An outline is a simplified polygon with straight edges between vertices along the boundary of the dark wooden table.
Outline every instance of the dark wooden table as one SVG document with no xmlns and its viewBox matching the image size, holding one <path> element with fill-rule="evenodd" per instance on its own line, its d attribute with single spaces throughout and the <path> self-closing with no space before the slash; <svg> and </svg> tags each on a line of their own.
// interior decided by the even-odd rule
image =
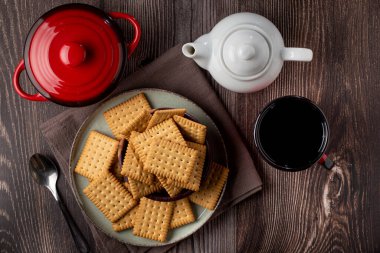
<svg viewBox="0 0 380 253">
<path fill-rule="evenodd" d="M 309 47 L 315 52 L 312 63 L 286 63 L 279 77 L 268 89 L 252 94 L 239 94 L 227 91 L 207 76 L 235 121 L 242 135 L 246 140 L 264 183 L 263 191 L 247 199 L 208 224 L 190 238 L 178 244 L 172 251 L 181 252 L 380 252 L 380 98 L 380 2 L 376 0 L 333 0 L 282 1 L 268 0 L 203 0 L 152 0 L 128 1 L 116 0 L 84 1 L 107 11 L 123 11 L 133 14 L 141 23 L 143 31 L 141 43 L 127 68 L 126 73 L 132 72 L 142 63 L 152 60 L 176 44 L 188 42 L 207 32 L 222 18 L 233 13 L 245 11 L 255 12 L 272 20 L 282 33 L 287 46 Z M 22 57 L 23 46 L 28 30 L 39 16 L 53 7 L 70 1 L 62 0 L 28 1 L 14 0 L 1 0 L 0 5 L 0 173 L 0 252 L 76 252 L 69 230 L 54 200 L 48 191 L 33 182 L 28 170 L 28 159 L 34 152 L 51 153 L 39 130 L 39 124 L 66 109 L 51 103 L 27 102 L 15 94 L 11 81 L 14 68 Z M 260 109 L 273 98 L 290 94 L 302 95 L 316 102 L 324 111 L 329 120 L 332 134 L 329 151 L 336 160 L 337 166 L 330 172 L 315 166 L 308 170 L 296 173 L 286 173 L 275 170 L 261 160 L 252 144 L 252 125 Z M 102 238 L 94 238 L 92 232 L 84 221 L 66 179 L 61 176 L 59 184 L 61 195 L 91 244 L 94 251 L 108 252 Z M 125 34 L 131 30 L 126 23 L 120 22 Z M 119 245 L 120 252 L 127 251 L 124 245 Z M 28 83 L 24 75 L 21 82 Z M 29 84 L 26 91 L 33 92 Z"/>
</svg>

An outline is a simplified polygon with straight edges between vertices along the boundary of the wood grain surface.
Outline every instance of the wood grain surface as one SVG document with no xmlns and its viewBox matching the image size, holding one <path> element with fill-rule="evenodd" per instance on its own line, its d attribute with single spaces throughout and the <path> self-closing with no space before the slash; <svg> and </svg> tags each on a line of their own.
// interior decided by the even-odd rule
<svg viewBox="0 0 380 253">
<path fill-rule="evenodd" d="M 287 62 L 278 78 L 270 87 L 253 94 L 238 94 L 226 90 L 214 82 L 209 74 L 205 73 L 235 121 L 251 152 L 264 183 L 263 191 L 244 201 L 206 225 L 194 235 L 172 248 L 170 252 L 380 252 L 380 98 L 380 2 L 376 0 L 336 0 L 332 1 L 316 0 L 293 1 L 259 0 L 136 0 L 88 0 L 83 2 L 91 4 L 107 11 L 123 11 L 134 15 L 141 23 L 143 31 L 141 43 L 127 66 L 126 73 L 131 73 L 139 66 L 151 61 L 176 44 L 188 42 L 209 31 L 222 18 L 233 13 L 246 11 L 258 13 L 270 19 L 283 34 L 285 45 L 311 48 L 314 52 L 314 60 L 310 63 Z M 27 1 L 23 0 L 1 0 L 0 5 L 0 234 L 0 252 L 77 252 L 69 231 L 58 207 L 49 192 L 33 182 L 28 170 L 28 158 L 35 152 L 50 154 L 49 148 L 38 129 L 41 123 L 65 109 L 52 103 L 29 102 L 20 98 L 14 91 L 11 81 L 14 69 L 22 57 L 23 45 L 29 29 L 41 14 L 56 6 L 71 1 L 61 0 Z M 317 165 L 303 172 L 287 173 L 273 169 L 259 157 L 252 141 L 252 125 L 260 109 L 272 99 L 289 94 L 305 96 L 320 105 L 330 122 L 331 134 L 329 150 L 338 165 L 331 171 L 325 171 Z M 89 228 L 83 218 L 65 178 L 61 177 L 58 185 L 61 195 L 91 245 L 93 252 L 107 252 L 107 241 L 102 239 L 104 235 Z M 34 92 L 24 73 L 21 79 L 26 91 Z M 127 36 L 132 29 L 124 22 L 118 22 Z M 118 252 L 128 252 L 128 248 L 120 244 Z"/>
</svg>

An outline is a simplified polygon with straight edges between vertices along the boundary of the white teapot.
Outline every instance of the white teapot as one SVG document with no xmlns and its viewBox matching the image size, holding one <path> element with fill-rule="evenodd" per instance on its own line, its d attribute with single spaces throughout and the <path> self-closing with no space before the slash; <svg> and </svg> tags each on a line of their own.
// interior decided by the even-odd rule
<svg viewBox="0 0 380 253">
<path fill-rule="evenodd" d="M 212 76 L 219 84 L 232 91 L 244 93 L 258 91 L 270 85 L 276 78 L 281 70 L 284 60 L 293 61 L 311 61 L 313 57 L 313 53 L 310 49 L 302 48 L 285 48 L 282 36 L 274 24 L 264 17 L 253 13 L 238 13 L 229 16 L 220 21 L 212 30 L 211 32 L 200 37 L 192 43 L 183 44 L 182 51 L 185 56 L 193 59 L 201 67 L 209 71 Z"/>
</svg>

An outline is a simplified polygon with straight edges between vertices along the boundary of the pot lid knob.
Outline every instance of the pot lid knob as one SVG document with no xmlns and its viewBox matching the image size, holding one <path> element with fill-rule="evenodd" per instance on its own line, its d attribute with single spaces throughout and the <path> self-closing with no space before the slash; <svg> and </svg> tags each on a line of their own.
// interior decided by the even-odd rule
<svg viewBox="0 0 380 253">
<path fill-rule="evenodd" d="M 73 42 L 64 43 L 60 50 L 60 59 L 64 65 L 71 67 L 75 67 L 78 66 L 84 62 L 86 58 L 86 51 L 85 47 L 81 44 Z"/>
</svg>

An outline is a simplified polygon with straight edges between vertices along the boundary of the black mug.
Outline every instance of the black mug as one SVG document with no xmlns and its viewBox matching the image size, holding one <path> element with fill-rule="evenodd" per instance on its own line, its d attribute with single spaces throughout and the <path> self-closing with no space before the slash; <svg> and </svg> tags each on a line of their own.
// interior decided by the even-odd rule
<svg viewBox="0 0 380 253">
<path fill-rule="evenodd" d="M 318 161 L 327 169 L 331 169 L 334 165 L 333 161 L 329 159 L 325 153 L 328 144 L 329 134 L 329 128 L 327 120 L 320 108 L 314 103 L 306 98 L 298 96 L 286 96 L 275 99 L 271 102 L 262 110 L 257 119 L 254 128 L 254 141 L 260 153 L 269 164 L 278 169 L 288 171 L 298 171 L 306 169 L 310 167 Z"/>
</svg>

